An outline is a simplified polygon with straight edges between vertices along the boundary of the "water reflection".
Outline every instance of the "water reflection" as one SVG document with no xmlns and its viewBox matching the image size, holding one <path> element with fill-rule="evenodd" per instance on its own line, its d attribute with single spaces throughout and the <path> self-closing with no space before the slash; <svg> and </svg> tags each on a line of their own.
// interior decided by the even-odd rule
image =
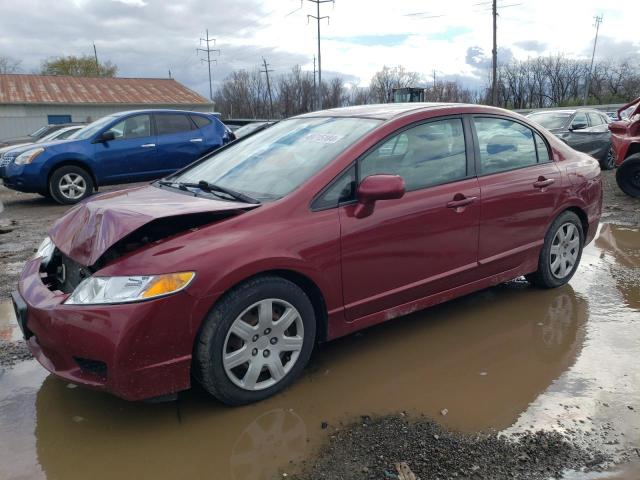
<svg viewBox="0 0 640 480">
<path fill-rule="evenodd" d="M 323 420 L 333 425 L 360 415 L 404 411 L 435 416 L 453 428 L 471 431 L 489 428 L 501 429 L 513 423 L 519 414 L 564 371 L 572 365 L 582 345 L 589 304 L 569 286 L 549 291 L 531 289 L 524 283 L 512 282 L 375 328 L 323 346 L 316 353 L 304 377 L 285 393 L 259 404 L 240 408 L 225 408 L 196 389 L 181 396 L 178 403 L 159 405 L 131 403 L 81 388 L 72 388 L 49 376 L 38 391 L 36 401 L 36 446 L 38 459 L 48 478 L 202 478 L 267 479 L 289 468 L 291 463 L 307 457 L 328 432 L 320 427 Z M 442 418 L 438 412 L 447 407 L 449 414 Z"/>
</svg>

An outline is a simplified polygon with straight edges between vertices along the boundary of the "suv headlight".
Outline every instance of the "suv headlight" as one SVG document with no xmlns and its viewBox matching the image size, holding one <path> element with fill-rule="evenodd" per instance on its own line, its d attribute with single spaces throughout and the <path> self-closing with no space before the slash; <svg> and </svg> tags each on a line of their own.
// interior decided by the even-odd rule
<svg viewBox="0 0 640 480">
<path fill-rule="evenodd" d="M 74 305 L 108 304 L 136 302 L 167 295 L 175 293 L 187 287 L 196 275 L 193 271 L 159 275 L 137 276 L 90 277 L 82 281 L 64 303 Z"/>
<path fill-rule="evenodd" d="M 38 248 L 33 258 L 42 257 L 41 263 L 46 266 L 51 259 L 55 250 L 55 246 L 50 237 L 46 236 Z"/>
<path fill-rule="evenodd" d="M 18 165 L 24 165 L 32 163 L 34 159 L 46 150 L 42 147 L 39 147 L 34 149 L 28 150 L 19 155 L 15 158 L 14 163 Z"/>
</svg>

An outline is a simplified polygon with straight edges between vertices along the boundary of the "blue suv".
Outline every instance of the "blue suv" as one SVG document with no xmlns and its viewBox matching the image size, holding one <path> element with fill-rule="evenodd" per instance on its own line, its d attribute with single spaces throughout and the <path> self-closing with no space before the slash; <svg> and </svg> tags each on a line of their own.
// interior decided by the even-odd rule
<svg viewBox="0 0 640 480">
<path fill-rule="evenodd" d="M 213 114 L 172 110 L 140 110 L 119 113 L 101 118 L 70 137 L 67 141 L 38 144 L 26 149 L 11 150 L 0 157 L 0 176 L 7 187 L 19 191 L 37 193 L 52 198 L 61 204 L 74 204 L 91 194 L 98 186 L 143 181 L 162 177 L 176 171 L 233 139 L 233 133 Z"/>
</svg>

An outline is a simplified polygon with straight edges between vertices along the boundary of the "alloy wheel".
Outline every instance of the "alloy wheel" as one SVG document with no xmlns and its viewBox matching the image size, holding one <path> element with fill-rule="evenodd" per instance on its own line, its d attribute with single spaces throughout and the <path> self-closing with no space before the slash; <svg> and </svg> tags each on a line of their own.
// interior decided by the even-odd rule
<svg viewBox="0 0 640 480">
<path fill-rule="evenodd" d="M 552 242 L 550 252 L 550 269 L 552 274 L 558 279 L 562 279 L 568 276 L 572 271 L 577 261 L 580 250 L 580 235 L 577 227 L 572 223 L 565 223 L 557 230 Z"/>
<path fill-rule="evenodd" d="M 70 200 L 76 200 L 82 197 L 85 193 L 87 188 L 85 179 L 81 175 L 74 173 L 68 173 L 61 177 L 59 183 L 59 191 L 64 197 Z"/>
<path fill-rule="evenodd" d="M 243 311 L 232 323 L 224 342 L 222 359 L 225 372 L 230 380 L 237 386 L 245 390 L 253 391 L 268 388 L 276 384 L 286 376 L 295 364 L 303 347 L 304 329 L 302 318 L 297 309 L 284 300 L 269 298 L 255 303 Z"/>
</svg>

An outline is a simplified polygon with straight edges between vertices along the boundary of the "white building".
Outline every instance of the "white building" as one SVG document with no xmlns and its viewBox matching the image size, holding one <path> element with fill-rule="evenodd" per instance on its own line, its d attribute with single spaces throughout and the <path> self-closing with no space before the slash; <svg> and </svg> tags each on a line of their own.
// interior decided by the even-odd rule
<svg viewBox="0 0 640 480">
<path fill-rule="evenodd" d="M 83 77 L 21 74 L 0 74 L 0 139 L 26 135 L 47 124 L 74 122 L 90 122 L 108 114 L 126 110 L 156 108 L 168 108 L 209 112 L 213 112 L 213 104 L 203 97 L 172 79 L 146 78 L 117 78 Z"/>
</svg>

